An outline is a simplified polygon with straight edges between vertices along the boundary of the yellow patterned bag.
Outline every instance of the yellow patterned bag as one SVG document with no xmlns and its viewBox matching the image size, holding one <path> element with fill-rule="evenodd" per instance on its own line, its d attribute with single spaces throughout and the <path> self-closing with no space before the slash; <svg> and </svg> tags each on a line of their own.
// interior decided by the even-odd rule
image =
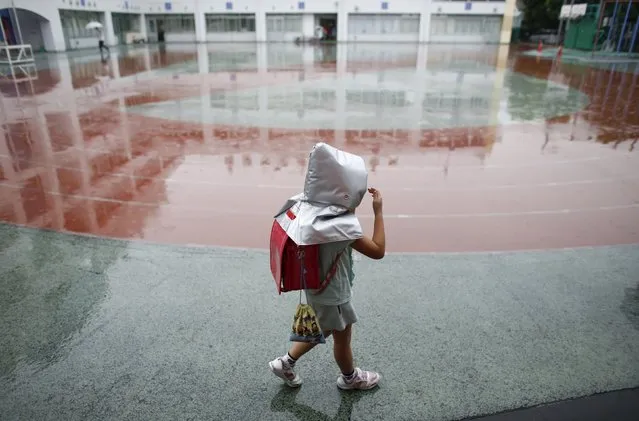
<svg viewBox="0 0 639 421">
<path fill-rule="evenodd" d="M 300 302 L 297 306 L 292 327 L 292 331 L 290 337 L 290 341 L 317 343 L 322 344 L 326 342 L 318 321 L 317 316 L 313 308 L 308 304 L 301 304 L 301 295 L 300 293 Z"/>
</svg>

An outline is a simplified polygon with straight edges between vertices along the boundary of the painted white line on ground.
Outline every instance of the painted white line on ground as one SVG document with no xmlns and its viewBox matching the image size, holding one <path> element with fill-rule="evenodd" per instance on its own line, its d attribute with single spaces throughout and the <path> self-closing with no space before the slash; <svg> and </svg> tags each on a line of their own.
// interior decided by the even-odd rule
<svg viewBox="0 0 639 421">
<path fill-rule="evenodd" d="M 524 164 L 526 163 L 507 165 L 492 165 L 488 164 L 484 165 L 456 165 L 452 167 L 455 171 L 464 170 L 506 169 L 513 168 L 532 168 L 547 167 L 557 165 L 563 165 L 606 160 L 608 160 L 600 157 L 589 157 L 587 158 L 583 158 L 568 160 L 562 160 L 547 162 L 534 163 Z M 409 166 L 400 165 L 393 167 L 384 167 L 377 170 L 377 172 L 388 171 L 437 171 L 442 171 L 443 164 L 439 165 Z M 190 160 L 181 164 L 183 166 L 204 166 L 209 165 L 212 163 L 205 161 Z"/>
<path fill-rule="evenodd" d="M 381 188 L 387 188 L 396 191 L 421 192 L 436 192 L 477 191 L 531 188 L 558 187 L 576 185 L 583 185 L 603 183 L 615 183 L 625 181 L 639 180 L 639 175 L 625 177 L 578 180 L 563 182 L 555 182 L 528 184 L 513 184 L 491 185 L 471 187 L 439 187 L 441 188 L 389 186 L 377 185 Z M 146 177 L 133 175 L 129 175 L 125 173 L 112 173 L 107 176 L 140 180 L 156 180 L 165 182 L 168 184 L 203 185 L 213 187 L 244 188 L 267 188 L 289 190 L 301 190 L 303 186 L 291 185 L 269 184 L 258 184 L 219 182 L 215 182 L 200 180 L 189 180 L 179 179 Z M 63 169 L 81 172 L 77 167 L 58 166 L 54 166 L 53 169 Z M 5 156 L 0 154 L 0 157 Z"/>
<path fill-rule="evenodd" d="M 631 204 L 602 206 L 590 208 L 559 209 L 506 212 L 464 213 L 428 214 L 384 214 L 385 219 L 440 219 L 463 218 L 506 217 L 522 216 L 566 214 L 631 209 L 639 208 L 639 203 L 633 203 Z M 71 195 L 55 192 L 47 192 L 50 194 L 80 201 L 89 200 L 94 201 L 155 208 L 167 208 L 189 210 L 203 211 L 210 214 L 220 215 L 241 216 L 250 216 L 264 218 L 273 218 L 273 213 L 246 212 L 236 209 L 215 209 L 207 207 L 202 207 L 167 203 L 131 201 L 125 201 L 114 199 L 71 194 Z M 17 189 L 23 188 L 21 186 L 4 183 L 0 183 L 1 186 Z M 363 219 L 370 219 L 374 217 L 372 214 L 358 214 L 358 218 Z"/>
</svg>

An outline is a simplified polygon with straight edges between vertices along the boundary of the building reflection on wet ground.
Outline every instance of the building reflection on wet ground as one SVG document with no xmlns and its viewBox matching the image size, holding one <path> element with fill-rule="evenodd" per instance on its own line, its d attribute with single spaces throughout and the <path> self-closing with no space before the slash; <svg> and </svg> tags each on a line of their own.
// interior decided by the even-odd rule
<svg viewBox="0 0 639 421">
<path fill-rule="evenodd" d="M 0 220 L 22 225 L 104 236 L 174 243 L 265 247 L 272 214 L 285 198 L 301 190 L 308 151 L 317 140 L 363 155 L 371 170 L 370 183 L 384 191 L 391 251 L 460 251 L 526 249 L 639 242 L 639 156 L 635 151 L 639 137 L 639 68 L 631 63 L 613 64 L 604 69 L 522 55 L 518 47 L 492 46 L 405 45 L 392 49 L 374 44 L 308 47 L 280 44 L 220 45 L 140 47 L 116 51 L 106 63 L 96 55 L 44 55 L 38 58 L 38 78 L 20 83 L 2 82 L 2 127 L 0 189 Z M 360 215 L 366 226 L 373 222 L 369 210 L 364 208 Z M 246 228 L 229 236 L 232 226 Z"/>
</svg>

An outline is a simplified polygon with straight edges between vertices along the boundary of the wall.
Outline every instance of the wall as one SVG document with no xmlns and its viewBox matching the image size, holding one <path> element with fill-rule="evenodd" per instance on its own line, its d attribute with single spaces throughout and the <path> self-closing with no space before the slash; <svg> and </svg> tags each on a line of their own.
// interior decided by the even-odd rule
<svg viewBox="0 0 639 421">
<path fill-rule="evenodd" d="M 35 52 L 43 50 L 45 48 L 41 25 L 45 22 L 44 18 L 32 12 L 19 9 L 21 10 L 17 10 L 17 14 L 24 44 L 31 44 L 32 50 Z"/>
<path fill-rule="evenodd" d="M 245 34 L 237 35 L 207 34 L 203 17 L 204 13 L 256 13 L 256 28 L 254 39 L 258 41 L 266 41 L 266 13 L 301 13 L 305 14 L 322 13 L 338 13 L 338 41 L 348 41 L 348 14 L 364 13 L 387 14 L 406 13 L 420 13 L 420 28 L 417 38 L 419 42 L 429 42 L 431 33 L 430 28 L 431 14 L 488 15 L 503 15 L 506 7 L 515 1 L 472 1 L 470 10 L 466 10 L 464 1 L 413 0 L 388 0 L 388 10 L 382 10 L 382 0 L 227 0 L 232 3 L 232 10 L 226 10 L 226 0 L 126 0 L 85 0 L 85 5 L 76 4 L 76 0 L 16 0 L 20 7 L 28 10 L 35 11 L 50 22 L 41 24 L 43 42 L 47 49 L 61 51 L 65 49 L 63 32 L 59 22 L 58 9 L 81 10 L 145 14 L 195 14 L 196 29 L 195 34 L 167 34 L 167 42 L 208 41 L 253 41 L 253 35 Z M 310 20 L 304 20 L 303 29 L 295 33 L 283 33 L 280 38 L 288 42 L 303 34 L 312 35 Z M 449 37 L 447 41 L 466 41 L 469 37 Z M 112 45 L 115 41 L 114 34 L 107 34 L 107 43 Z M 0 8 L 10 6 L 11 0 L 0 0 Z M 397 41 L 415 39 L 411 36 L 399 35 Z M 305 4 L 304 10 L 299 10 L 297 4 L 301 1 Z M 171 2 L 171 11 L 165 10 L 165 2 Z M 480 41 L 482 37 L 474 37 L 475 41 Z"/>
</svg>

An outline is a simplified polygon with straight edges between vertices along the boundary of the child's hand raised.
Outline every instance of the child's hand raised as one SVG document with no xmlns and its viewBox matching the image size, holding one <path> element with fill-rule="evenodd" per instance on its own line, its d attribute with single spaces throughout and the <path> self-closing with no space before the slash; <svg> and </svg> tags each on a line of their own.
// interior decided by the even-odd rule
<svg viewBox="0 0 639 421">
<path fill-rule="evenodd" d="M 373 188 L 369 188 L 368 191 L 372 196 L 373 200 L 372 204 L 374 213 L 378 213 L 382 211 L 382 198 L 381 194 L 378 189 Z"/>
</svg>

